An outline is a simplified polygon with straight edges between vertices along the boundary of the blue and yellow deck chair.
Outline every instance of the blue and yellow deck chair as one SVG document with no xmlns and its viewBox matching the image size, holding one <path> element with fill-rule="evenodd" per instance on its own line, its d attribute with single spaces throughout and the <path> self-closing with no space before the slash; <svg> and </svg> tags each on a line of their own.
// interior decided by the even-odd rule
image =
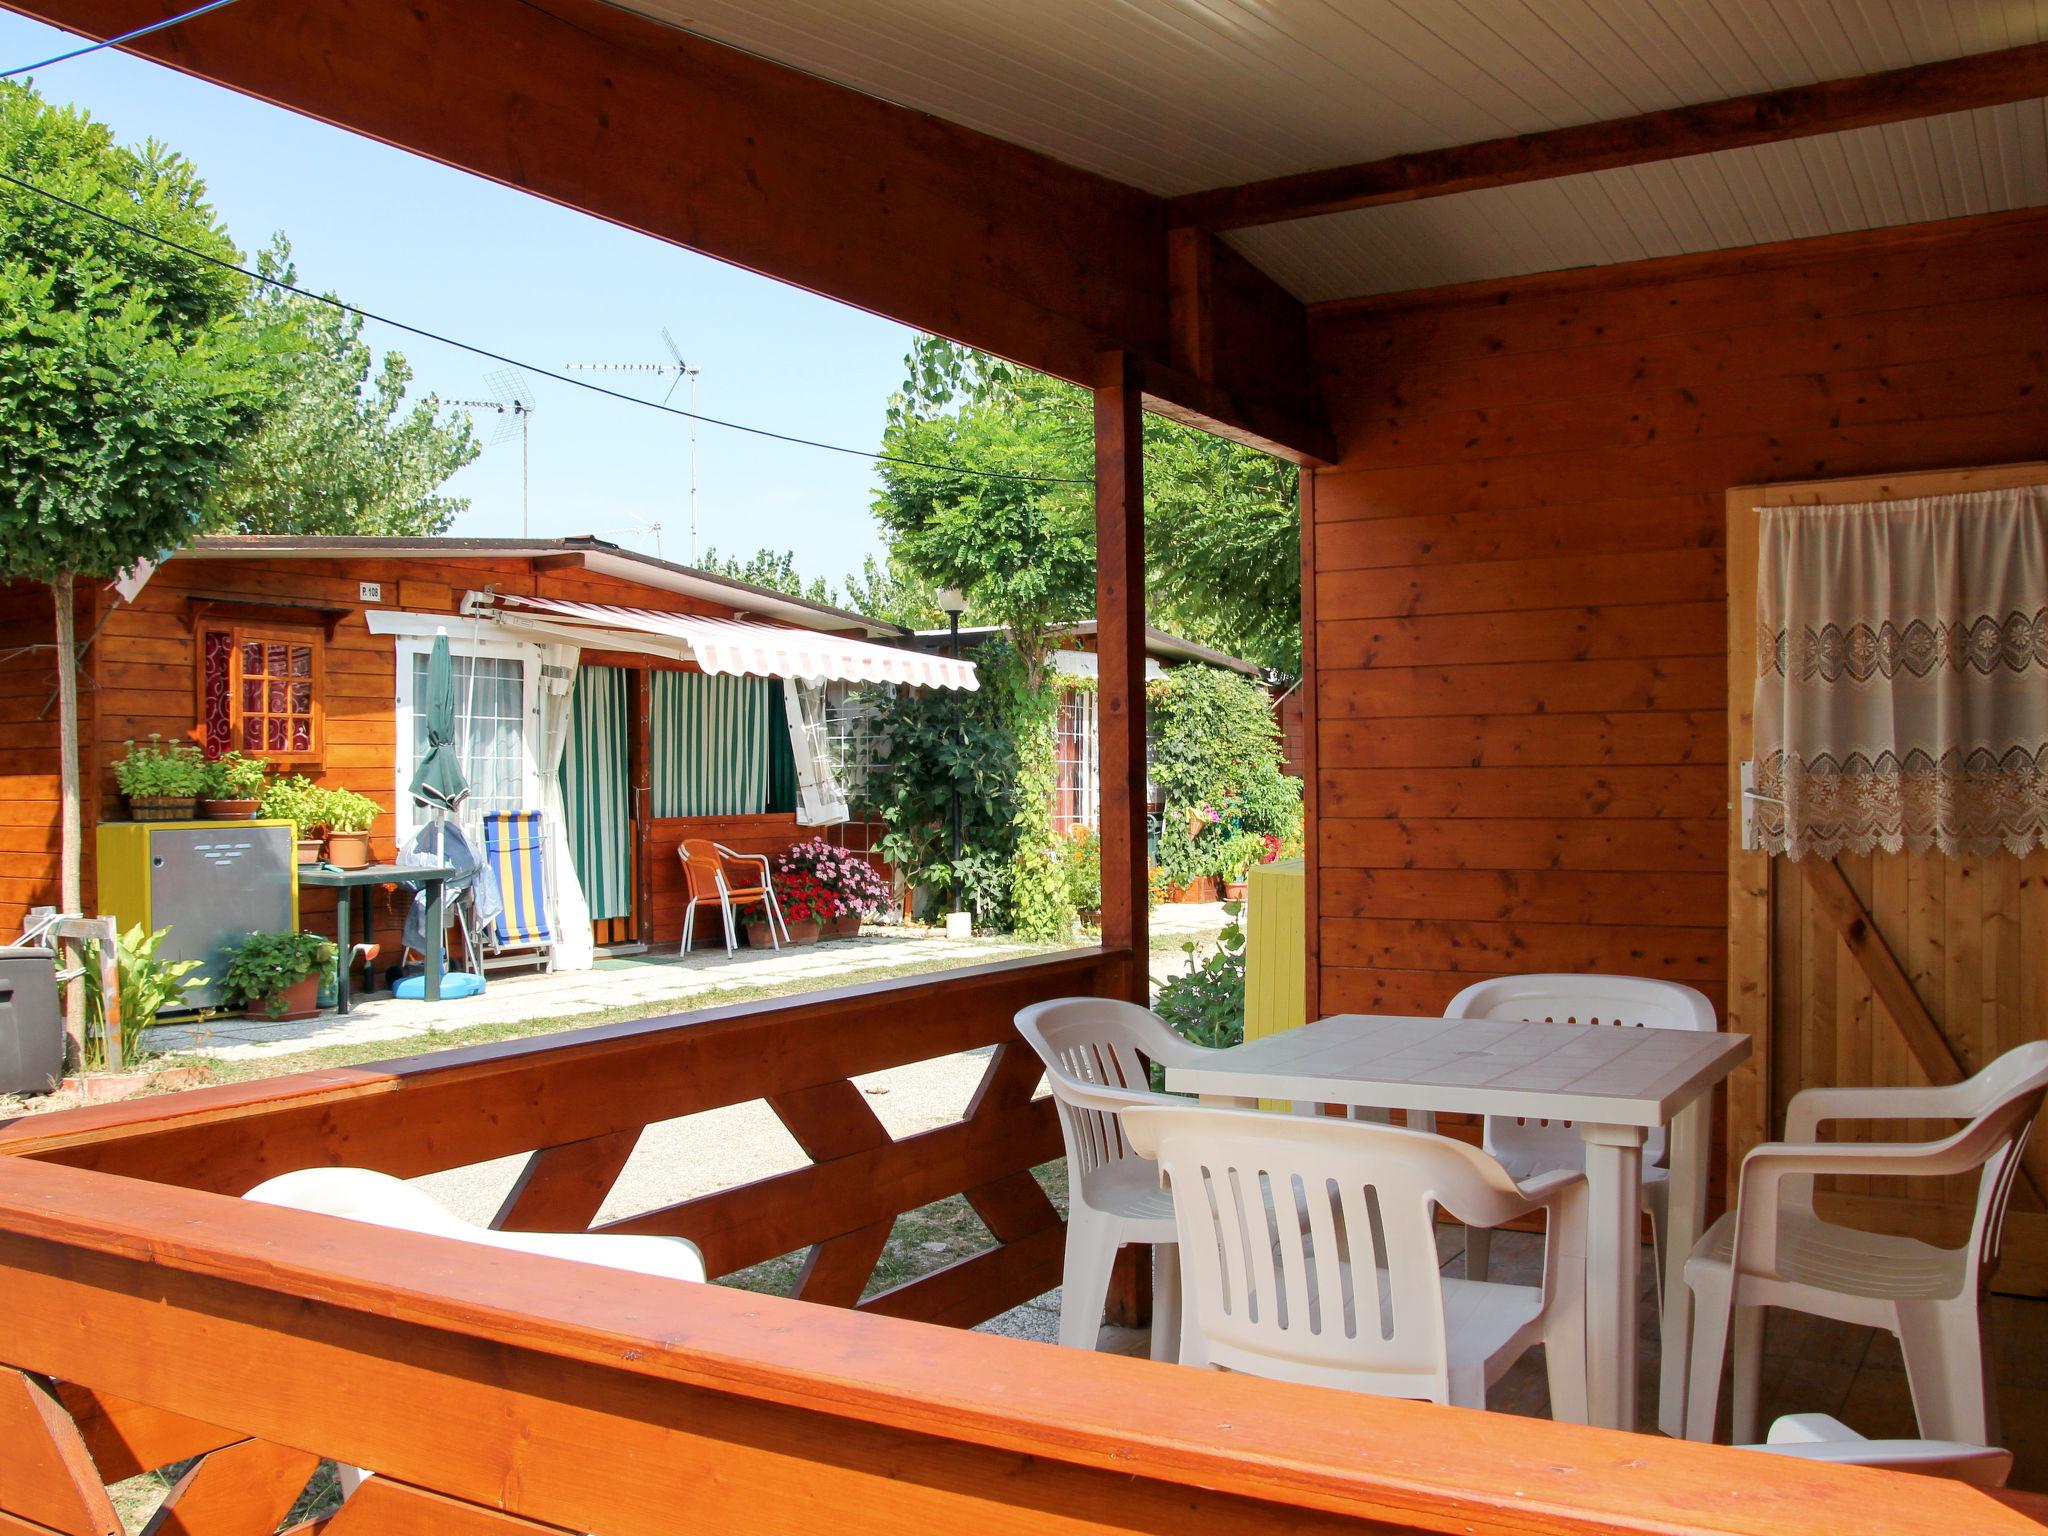
<svg viewBox="0 0 2048 1536">
<path fill-rule="evenodd" d="M 487 961 L 503 964 L 523 962 L 551 963 L 554 938 L 549 920 L 549 894 L 546 885 L 543 818 L 540 811 L 488 812 L 482 818 L 485 857 L 498 885 L 501 911 L 487 929 Z"/>
</svg>

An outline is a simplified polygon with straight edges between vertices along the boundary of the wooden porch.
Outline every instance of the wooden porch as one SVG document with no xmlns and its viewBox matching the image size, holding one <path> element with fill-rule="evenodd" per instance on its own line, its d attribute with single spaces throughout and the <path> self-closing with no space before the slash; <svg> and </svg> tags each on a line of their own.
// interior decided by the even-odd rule
<svg viewBox="0 0 2048 1536">
<path fill-rule="evenodd" d="M 1827 0 L 1795 7 L 1841 47 L 1748 72 L 1801 83 L 1736 96 L 1708 47 L 1680 62 L 1693 107 L 1598 114 L 1584 103 L 1634 99 L 1552 32 L 1485 43 L 1502 76 L 1460 75 L 1461 39 L 1435 38 L 1442 74 L 1374 75 L 1399 50 L 1296 36 L 1289 59 L 1160 44 L 1142 7 L 1089 7 L 1135 30 L 1090 55 L 1057 123 L 1024 102 L 969 127 L 1015 69 L 834 81 L 923 53 L 768 28 L 770 7 L 721 6 L 736 47 L 597 0 L 339 0 L 319 8 L 240 7 L 132 45 L 182 70 L 1071 380 L 1095 393 L 1104 943 L 1099 951 L 13 1123 L 0 1146 L 0 1444 L 0 1529 L 82 1536 L 112 1529 L 103 1481 L 203 1453 L 159 1531 L 262 1536 L 324 1457 L 378 1473 L 321 1528 L 355 1534 L 791 1530 L 1656 1532 L 1999 1532 L 2037 1529 L 2038 1500 L 1668 1440 L 1299 1388 L 960 1332 L 1056 1283 L 1064 1229 L 1031 1171 L 1060 1147 L 1013 1013 L 1050 996 L 1143 996 L 1144 411 L 1262 445 L 1301 465 L 1309 1012 L 1436 1013 L 1465 982 L 1510 971 L 1615 970 L 1689 982 L 1771 1040 L 1722 1123 L 1730 1157 L 1775 1131 L 1787 1091 L 1814 1081 L 1918 1081 L 1937 1057 L 1898 1050 L 1891 1030 L 1933 1022 L 1957 1055 L 2044 1032 L 2042 854 L 1999 871 L 2017 917 L 1959 877 L 1954 922 L 1998 934 L 1992 946 L 1905 944 L 1906 993 L 1855 984 L 1842 954 L 1872 947 L 1822 905 L 1777 917 L 1814 985 L 1802 987 L 1729 961 L 1758 897 L 1731 848 L 1731 603 L 1730 488 L 2037 461 L 2048 438 L 2048 195 L 2034 185 L 2048 42 L 1877 46 Z M 715 1275 L 802 1250 L 796 1299 L 612 1276 L 239 1202 L 267 1175 L 335 1163 L 411 1177 L 506 1155 L 528 1159 L 500 1225 L 585 1229 L 650 1123 L 764 1098 L 812 1161 L 775 1179 L 635 1214 L 605 1229 L 689 1236 Z M 863 1071 L 993 1046 L 989 1075 L 960 1124 L 893 1141 L 848 1080 Z M 985 1252 L 870 1298 L 864 1289 L 897 1215 L 963 1193 L 994 1240 Z M 1875 1390 L 1885 1359 L 1868 1338 L 1778 1335 L 1782 1407 Z M 164 19 L 163 0 L 7 0 L 17 8 L 101 37 Z M 1438 100 L 1474 110 L 1421 145 L 1360 128 L 1382 85 L 1420 122 Z M 1626 170 L 1648 179 L 1594 216 L 1571 212 L 1588 179 Z M 1897 160 L 1955 196 L 1852 176 L 1893 162 L 1887 131 L 1915 135 Z M 2035 1313 L 2014 1311 L 2012 1390 L 2031 1395 Z M 1750 196 L 1699 194 L 1673 166 L 1702 158 Z M 1222 58 L 1192 87 L 1149 65 Z M 993 10 L 919 11 L 930 34 Z M 2030 1452 L 2041 1422 L 2023 1395 L 2014 1439 Z M 1880 55 L 1894 67 L 1848 76 L 1836 60 Z M 1645 75 L 1634 97 L 1671 98 L 1670 77 Z"/>
</svg>

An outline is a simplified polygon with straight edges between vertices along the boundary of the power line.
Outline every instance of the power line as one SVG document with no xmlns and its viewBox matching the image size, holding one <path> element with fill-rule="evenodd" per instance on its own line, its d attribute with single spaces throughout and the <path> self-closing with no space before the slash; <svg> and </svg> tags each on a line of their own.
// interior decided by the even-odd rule
<svg viewBox="0 0 2048 1536">
<path fill-rule="evenodd" d="M 635 406 L 777 442 L 885 463 L 974 478 L 1054 485 L 1093 486 L 1093 479 L 980 469 L 834 444 L 709 416 L 640 397 L 376 313 L 250 269 L 116 217 L 0 170 L 0 180 L 131 234 L 282 291 L 382 325 L 568 386 Z"/>
<path fill-rule="evenodd" d="M 106 48 L 120 45 L 172 27 L 232 4 L 236 0 L 209 0 L 209 2 L 186 12 L 105 40 L 92 43 L 37 62 L 0 72 L 0 80 L 26 74 L 93 53 Z"/>
</svg>

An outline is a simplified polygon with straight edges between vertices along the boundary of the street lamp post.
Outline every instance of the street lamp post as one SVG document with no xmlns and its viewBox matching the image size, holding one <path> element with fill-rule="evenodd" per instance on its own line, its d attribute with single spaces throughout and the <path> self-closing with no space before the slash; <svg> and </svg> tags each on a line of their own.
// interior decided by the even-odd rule
<svg viewBox="0 0 2048 1536">
<path fill-rule="evenodd" d="M 962 822 L 960 793 L 956 768 L 951 789 L 949 822 L 950 836 L 949 868 L 950 874 L 949 910 L 955 914 L 961 911 L 962 888 L 958 866 L 962 850 Z M 959 619 L 965 605 L 965 595 L 957 589 L 942 589 L 936 595 L 936 602 L 949 616 L 949 649 L 951 657 L 957 661 L 959 655 Z"/>
</svg>

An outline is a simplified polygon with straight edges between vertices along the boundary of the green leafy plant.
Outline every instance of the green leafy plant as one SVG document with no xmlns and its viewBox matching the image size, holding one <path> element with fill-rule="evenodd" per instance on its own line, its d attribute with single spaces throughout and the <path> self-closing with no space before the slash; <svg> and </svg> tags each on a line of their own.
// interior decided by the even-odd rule
<svg viewBox="0 0 2048 1536">
<path fill-rule="evenodd" d="M 188 743 L 171 743 L 152 733 L 147 743 L 126 742 L 126 755 L 112 765 L 120 791 L 132 797 L 196 798 L 204 792 L 208 783 L 208 764 L 198 747 Z"/>
<path fill-rule="evenodd" d="M 1269 861 L 1281 843 L 1271 833 L 1240 831 L 1221 839 L 1217 848 L 1215 873 L 1228 882 L 1243 881 L 1253 867 Z"/>
<path fill-rule="evenodd" d="M 1081 824 L 1070 828 L 1060 850 L 1061 863 L 1067 880 L 1069 902 L 1077 913 L 1086 914 L 1099 911 L 1102 901 L 1101 840 L 1095 829 Z"/>
<path fill-rule="evenodd" d="M 257 933 L 252 933 L 228 951 L 229 963 L 220 985 L 220 996 L 226 1004 L 246 1008 L 263 1006 L 274 1019 L 285 1012 L 284 995 L 306 977 L 325 973 L 334 963 L 338 949 L 333 941 L 312 933 Z"/>
<path fill-rule="evenodd" d="M 267 760 L 246 757 L 238 751 L 228 751 L 207 765 L 204 793 L 210 798 L 221 800 L 260 800 L 264 793 L 269 764 Z"/>
<path fill-rule="evenodd" d="M 1188 971 L 1167 981 L 1161 988 L 1153 1010 L 1192 1043 L 1219 1050 L 1241 1043 L 1244 1037 L 1246 968 L 1244 929 L 1241 922 L 1242 903 L 1230 902 L 1224 908 L 1228 920 L 1220 936 L 1218 949 L 1206 959 L 1199 958 L 1199 947 L 1191 941 L 1180 946 L 1188 958 Z"/>
<path fill-rule="evenodd" d="M 264 819 L 291 821 L 298 839 L 312 838 L 323 823 L 325 792 L 303 775 L 294 774 L 272 780 L 262 791 L 258 813 Z"/>
<path fill-rule="evenodd" d="M 118 935 L 117 955 L 122 1061 L 131 1063 L 141 1055 L 142 1035 L 165 1009 L 181 1006 L 191 988 L 206 985 L 206 978 L 195 974 L 203 963 L 197 960 L 166 961 L 158 959 L 158 949 L 170 931 L 168 927 L 146 933 L 139 924 Z M 105 1067 L 105 1002 L 99 966 L 98 944 L 87 946 L 84 980 L 87 1000 L 87 1067 Z"/>
<path fill-rule="evenodd" d="M 376 802 L 358 793 L 344 789 L 322 789 L 317 791 L 319 819 L 332 833 L 355 834 L 369 831 L 381 811 Z"/>
</svg>

